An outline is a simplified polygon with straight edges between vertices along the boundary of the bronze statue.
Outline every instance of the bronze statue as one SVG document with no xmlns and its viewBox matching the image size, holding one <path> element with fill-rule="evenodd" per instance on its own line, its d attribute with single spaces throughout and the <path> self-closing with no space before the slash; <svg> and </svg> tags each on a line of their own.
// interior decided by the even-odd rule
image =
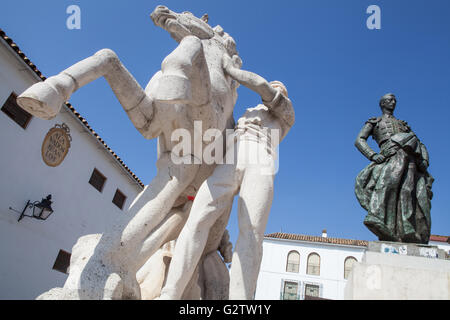
<svg viewBox="0 0 450 320">
<path fill-rule="evenodd" d="M 427 170 L 429 163 L 429 156 L 427 150 L 405 121 L 396 119 L 393 115 L 397 102 L 394 94 L 385 94 L 380 101 L 382 116 L 368 120 L 358 135 L 355 144 L 359 151 L 372 162 L 357 175 L 355 187 L 355 192 L 360 205 L 369 212 L 363 223 L 382 241 L 389 241 L 428 244 L 431 226 L 431 216 L 430 216 L 432 193 L 431 188 L 434 180 Z M 373 137 L 381 150 L 378 154 L 366 143 L 369 136 Z"/>
</svg>

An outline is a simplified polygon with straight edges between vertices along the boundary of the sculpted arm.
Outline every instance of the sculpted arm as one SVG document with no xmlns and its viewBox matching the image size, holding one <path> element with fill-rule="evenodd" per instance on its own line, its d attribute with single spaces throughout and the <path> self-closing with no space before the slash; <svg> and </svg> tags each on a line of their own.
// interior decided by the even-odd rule
<svg viewBox="0 0 450 320">
<path fill-rule="evenodd" d="M 422 171 L 426 171 L 429 165 L 429 155 L 427 150 L 424 144 L 420 142 L 420 151 L 422 159 L 421 164 L 420 162 L 419 167 Z"/>
<path fill-rule="evenodd" d="M 295 114 L 293 106 L 291 100 L 283 94 L 278 89 L 276 94 L 272 101 L 268 102 L 263 100 L 264 105 L 268 107 L 270 113 L 278 119 L 281 126 L 282 130 L 280 141 L 283 140 L 286 135 L 295 122 Z"/>
<path fill-rule="evenodd" d="M 281 138 L 285 136 L 289 130 L 293 125 L 295 121 L 295 113 L 291 102 L 287 95 L 286 91 L 284 95 L 280 91 L 285 90 L 284 85 L 277 81 L 272 82 L 272 84 L 262 77 L 252 72 L 239 69 L 233 65 L 233 61 L 226 55 L 223 56 L 223 67 L 226 73 L 232 77 L 236 81 L 254 91 L 260 95 L 263 101 L 263 104 L 269 108 L 270 112 L 282 121 L 283 132 Z"/>
<path fill-rule="evenodd" d="M 419 167 L 422 171 L 426 171 L 429 166 L 429 154 L 427 149 L 423 143 L 419 140 L 419 151 L 421 158 L 421 164 L 420 162 Z M 408 124 L 408 128 L 412 131 L 411 128 L 410 128 Z"/>
<path fill-rule="evenodd" d="M 241 84 L 245 86 L 254 91 L 260 95 L 263 101 L 272 101 L 275 97 L 278 91 L 272 87 L 267 80 L 260 76 L 252 72 L 247 71 L 234 67 L 232 59 L 227 55 L 223 55 L 223 67 L 225 72 L 232 78 Z"/>
<path fill-rule="evenodd" d="M 423 143 L 420 143 L 421 151 L 422 156 L 423 160 L 427 162 L 428 165 L 429 163 L 429 155 L 427 149 Z"/>
<path fill-rule="evenodd" d="M 368 137 L 372 134 L 373 127 L 373 123 L 367 122 L 361 130 L 358 135 L 356 139 L 355 144 L 356 148 L 367 158 L 372 161 L 379 163 L 383 162 L 385 158 L 381 155 L 377 154 L 374 150 L 371 149 L 367 142 Z"/>
</svg>

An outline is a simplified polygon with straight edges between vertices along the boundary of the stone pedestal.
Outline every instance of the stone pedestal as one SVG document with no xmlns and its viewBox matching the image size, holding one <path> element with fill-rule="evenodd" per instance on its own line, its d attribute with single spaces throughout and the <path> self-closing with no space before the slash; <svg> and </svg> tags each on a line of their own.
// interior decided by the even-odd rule
<svg viewBox="0 0 450 320">
<path fill-rule="evenodd" d="M 435 246 L 377 241 L 369 243 L 368 248 L 362 259 L 362 263 L 355 263 L 346 284 L 344 298 L 348 300 L 402 300 L 435 299 L 450 300 L 450 260 L 445 260 L 445 251 Z"/>
</svg>

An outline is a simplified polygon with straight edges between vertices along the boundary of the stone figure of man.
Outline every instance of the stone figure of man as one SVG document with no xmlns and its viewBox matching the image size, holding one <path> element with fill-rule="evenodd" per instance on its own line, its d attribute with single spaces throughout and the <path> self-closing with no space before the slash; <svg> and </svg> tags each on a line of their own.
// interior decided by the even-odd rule
<svg viewBox="0 0 450 320">
<path fill-rule="evenodd" d="M 262 241 L 272 201 L 276 161 L 275 149 L 294 123 L 294 111 L 285 87 L 281 82 L 275 81 L 270 83 L 256 74 L 236 68 L 230 58 L 224 56 L 223 65 L 225 72 L 238 82 L 258 93 L 262 98 L 263 103 L 247 110 L 243 117 L 239 119 L 235 128 L 233 142 L 227 146 L 226 156 L 229 160 L 230 154 L 234 157 L 232 164 L 225 163 L 217 166 L 214 172 L 201 186 L 194 201 L 190 215 L 177 241 L 167 277 L 167 282 L 161 293 L 161 299 L 179 299 L 196 266 L 205 246 L 210 230 L 217 219 L 229 211 L 235 195 L 239 194 L 238 216 L 239 222 L 239 236 L 233 254 L 230 275 L 229 299 L 253 299 L 262 255 Z M 278 132 L 278 139 L 269 135 Z"/>
<path fill-rule="evenodd" d="M 427 170 L 429 163 L 429 156 L 427 150 L 405 121 L 396 119 L 393 114 L 396 106 L 396 97 L 392 94 L 385 94 L 380 101 L 382 116 L 369 119 L 358 135 L 355 144 L 359 151 L 372 162 L 360 172 L 356 179 L 355 192 L 358 200 L 362 207 L 368 211 L 364 224 L 382 241 L 389 241 L 427 244 L 430 236 L 431 222 L 430 212 L 432 195 L 431 187 L 434 180 Z M 367 140 L 369 136 L 373 137 L 381 150 L 378 154 L 368 146 Z"/>
</svg>

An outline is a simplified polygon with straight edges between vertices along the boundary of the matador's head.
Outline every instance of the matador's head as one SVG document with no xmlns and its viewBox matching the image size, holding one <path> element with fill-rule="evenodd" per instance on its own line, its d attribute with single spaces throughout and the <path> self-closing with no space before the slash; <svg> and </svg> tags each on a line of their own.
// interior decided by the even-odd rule
<svg viewBox="0 0 450 320">
<path fill-rule="evenodd" d="M 379 103 L 380 107 L 382 110 L 385 109 L 392 112 L 395 110 L 396 104 L 396 98 L 394 94 L 390 93 L 388 93 L 381 98 Z"/>
</svg>

